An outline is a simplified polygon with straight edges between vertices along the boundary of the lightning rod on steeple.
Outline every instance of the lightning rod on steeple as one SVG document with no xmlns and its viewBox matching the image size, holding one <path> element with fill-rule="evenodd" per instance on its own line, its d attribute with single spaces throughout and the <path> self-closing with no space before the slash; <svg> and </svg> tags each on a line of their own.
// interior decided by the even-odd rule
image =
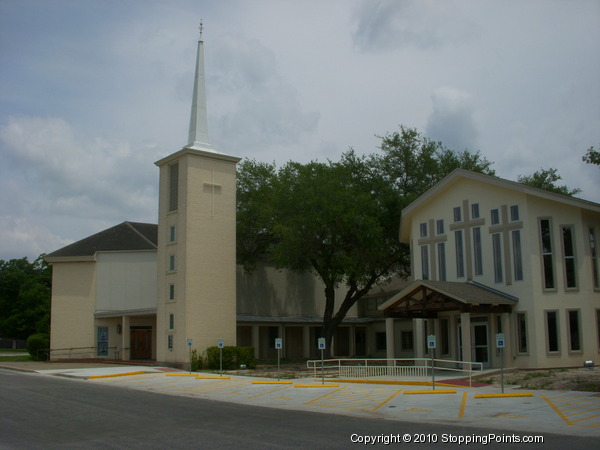
<svg viewBox="0 0 600 450">
<path fill-rule="evenodd" d="M 199 27 L 199 40 L 202 40 L 203 28 L 203 23 L 202 19 L 201 19 Z"/>
</svg>

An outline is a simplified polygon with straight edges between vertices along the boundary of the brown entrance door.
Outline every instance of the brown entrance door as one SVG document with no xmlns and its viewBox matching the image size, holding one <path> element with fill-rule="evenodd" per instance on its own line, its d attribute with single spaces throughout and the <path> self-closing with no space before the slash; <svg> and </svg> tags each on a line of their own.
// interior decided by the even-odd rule
<svg viewBox="0 0 600 450">
<path fill-rule="evenodd" d="M 152 327 L 132 327 L 130 331 L 130 337 L 131 349 L 130 356 L 132 360 L 134 359 L 147 360 L 152 358 Z"/>
</svg>

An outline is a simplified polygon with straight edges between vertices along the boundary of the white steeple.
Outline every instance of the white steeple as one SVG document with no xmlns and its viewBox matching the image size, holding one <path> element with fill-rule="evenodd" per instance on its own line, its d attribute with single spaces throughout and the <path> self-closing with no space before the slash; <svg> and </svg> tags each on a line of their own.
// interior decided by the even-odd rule
<svg viewBox="0 0 600 450">
<path fill-rule="evenodd" d="M 197 54 L 191 114 L 188 143 L 186 147 L 198 150 L 202 150 L 211 152 L 215 152 L 214 148 L 208 143 L 208 130 L 207 119 L 206 96 L 205 84 L 204 61 L 204 53 L 202 36 L 203 26 L 202 21 L 200 24 L 200 36 L 198 41 Z"/>
</svg>

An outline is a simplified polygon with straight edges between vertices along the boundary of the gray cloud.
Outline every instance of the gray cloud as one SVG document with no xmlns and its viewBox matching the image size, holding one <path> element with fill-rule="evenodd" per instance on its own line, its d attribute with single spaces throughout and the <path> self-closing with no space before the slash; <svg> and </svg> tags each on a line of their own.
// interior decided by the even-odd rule
<svg viewBox="0 0 600 450">
<path fill-rule="evenodd" d="M 455 2 L 426 2 L 415 0 L 365 0 L 357 10 L 355 17 L 356 25 L 353 37 L 356 46 L 363 51 L 382 51 L 407 47 L 413 47 L 424 50 L 436 49 L 448 44 L 455 44 L 469 41 L 479 34 L 479 27 L 474 23 L 464 18 L 460 13 Z M 452 14 L 452 19 L 447 18 Z"/>
<path fill-rule="evenodd" d="M 473 151 L 477 151 L 479 134 L 475 119 L 475 111 L 469 95 L 456 89 L 448 87 L 444 87 L 436 90 L 432 95 L 433 105 L 433 110 L 427 121 L 426 130 L 426 136 L 437 141 L 442 141 L 447 147 L 456 151 L 462 151 L 466 149 Z"/>
</svg>

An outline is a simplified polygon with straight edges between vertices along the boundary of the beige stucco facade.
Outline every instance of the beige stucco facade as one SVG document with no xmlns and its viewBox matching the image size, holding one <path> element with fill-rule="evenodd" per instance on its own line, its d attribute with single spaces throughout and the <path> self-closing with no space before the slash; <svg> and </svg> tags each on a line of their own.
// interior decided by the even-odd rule
<svg viewBox="0 0 600 450">
<path fill-rule="evenodd" d="M 600 234 L 600 205 L 535 189 L 493 177 L 461 171 L 448 177 L 403 212 L 400 239 L 410 244 L 414 279 L 475 283 L 517 300 L 509 313 L 463 313 L 457 310 L 440 312 L 435 319 L 415 319 L 416 340 L 424 340 L 424 334 L 435 333 L 444 344 L 444 351 L 438 347 L 435 353 L 448 359 L 479 361 L 485 353 L 485 367 L 500 367 L 502 354 L 495 346 L 495 334 L 502 332 L 506 338 L 503 364 L 508 367 L 535 368 L 581 366 L 585 360 L 597 360 L 599 355 L 600 287 L 598 283 L 598 254 L 593 242 Z M 461 342 L 469 339 L 470 350 L 461 348 Z M 546 241 L 542 242 L 542 228 L 548 231 Z M 470 329 L 463 331 L 461 325 L 467 321 Z"/>
</svg>

